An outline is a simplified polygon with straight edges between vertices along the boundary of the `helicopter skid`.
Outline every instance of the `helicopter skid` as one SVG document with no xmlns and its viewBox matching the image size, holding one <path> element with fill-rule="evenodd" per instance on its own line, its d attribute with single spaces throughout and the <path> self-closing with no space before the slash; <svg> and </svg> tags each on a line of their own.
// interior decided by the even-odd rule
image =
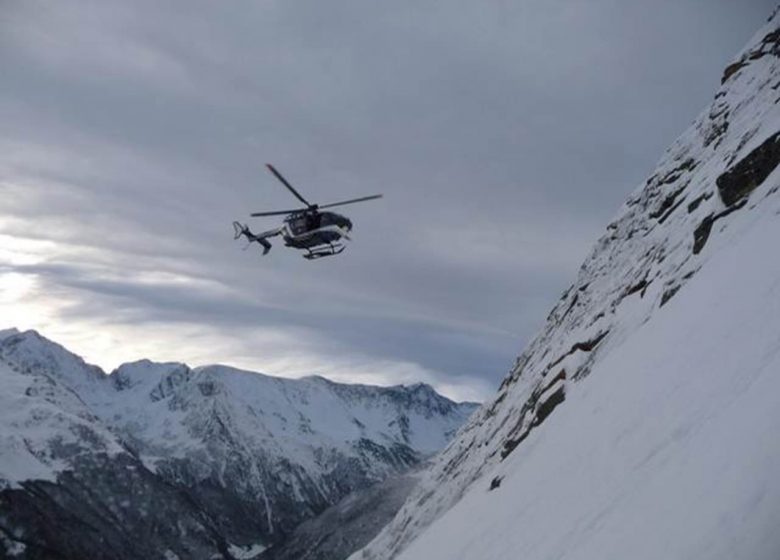
<svg viewBox="0 0 780 560">
<path fill-rule="evenodd" d="M 310 260 L 314 260 L 325 257 L 329 256 L 333 256 L 339 254 L 344 251 L 345 247 L 343 244 L 339 246 L 333 246 L 322 248 L 315 250 L 311 250 L 306 254 L 303 255 L 303 258 Z"/>
</svg>

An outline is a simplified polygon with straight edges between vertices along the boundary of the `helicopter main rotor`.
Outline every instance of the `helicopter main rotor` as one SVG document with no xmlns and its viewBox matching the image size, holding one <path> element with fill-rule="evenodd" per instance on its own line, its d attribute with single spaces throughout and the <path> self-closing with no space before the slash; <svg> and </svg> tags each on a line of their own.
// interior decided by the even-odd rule
<svg viewBox="0 0 780 560">
<path fill-rule="evenodd" d="M 371 200 L 382 198 L 383 194 L 372 195 L 323 205 L 313 204 L 307 201 L 270 163 L 265 165 L 275 177 L 298 199 L 306 205 L 306 208 L 261 212 L 249 214 L 253 217 L 257 217 L 283 215 L 299 212 L 316 212 L 320 209 L 329 208 Z"/>
<path fill-rule="evenodd" d="M 309 207 L 314 206 L 306 200 L 271 164 L 266 164 L 266 166 L 277 179 L 292 192 L 293 195 Z"/>
</svg>

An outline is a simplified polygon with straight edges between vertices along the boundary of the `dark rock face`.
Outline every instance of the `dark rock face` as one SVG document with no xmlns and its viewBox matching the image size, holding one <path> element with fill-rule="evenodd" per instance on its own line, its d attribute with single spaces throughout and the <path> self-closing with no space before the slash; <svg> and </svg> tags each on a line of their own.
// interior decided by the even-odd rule
<svg viewBox="0 0 780 560">
<path fill-rule="evenodd" d="M 709 237 L 714 221 L 714 215 L 711 214 L 703 219 L 694 231 L 694 242 L 692 250 L 694 254 L 699 254 L 704 247 Z"/>
<path fill-rule="evenodd" d="M 609 333 L 609 331 L 603 331 L 590 340 L 575 342 L 567 352 L 551 362 L 548 371 L 559 364 L 568 356 L 573 354 L 578 351 L 587 352 L 592 352 L 604 339 Z M 645 288 L 648 283 L 644 280 L 639 284 L 639 288 L 632 289 L 628 290 L 627 295 L 635 293 Z"/>
<path fill-rule="evenodd" d="M 500 488 L 502 481 L 502 477 L 497 476 L 492 479 L 489 487 L 489 491 L 491 491 Z"/>
<path fill-rule="evenodd" d="M 701 204 L 703 202 L 710 199 L 713 193 L 709 192 L 696 198 L 687 205 L 688 213 L 694 212 Z"/>
<path fill-rule="evenodd" d="M 721 80 L 721 84 L 725 84 L 734 74 L 747 65 L 747 62 L 740 60 L 729 65 L 725 68 Z"/>
<path fill-rule="evenodd" d="M 565 401 L 565 389 L 563 385 L 560 385 L 556 390 L 552 391 L 550 395 L 540 403 L 537 408 L 536 415 L 533 422 L 534 427 L 540 425 L 552 412 L 558 405 Z"/>
<path fill-rule="evenodd" d="M 240 483 L 251 470 L 244 457 L 234 456 L 235 462 L 229 471 L 224 472 L 222 481 L 215 475 L 203 478 L 193 471 L 190 461 L 182 459 L 169 460 L 158 467 L 157 474 L 171 486 L 182 489 L 193 503 L 213 519 L 217 532 L 232 543 L 243 545 L 262 541 L 269 535 L 273 533 L 274 521 L 279 522 L 283 527 L 290 528 L 290 518 L 294 515 L 312 515 L 309 511 L 288 512 L 281 504 L 272 521 L 268 518 L 258 503 L 258 498 L 253 492 L 249 492 L 246 484 Z M 226 481 L 231 481 L 230 486 L 226 485 Z M 204 453 L 203 462 L 207 460 Z"/>
<path fill-rule="evenodd" d="M 377 467 L 393 473 L 403 472 L 420 462 L 421 454 L 411 446 L 403 443 L 362 437 L 353 442 L 349 453 L 324 445 L 314 451 L 316 464 L 309 471 L 297 463 L 263 449 L 250 438 L 246 426 L 236 422 L 239 415 L 235 404 L 216 383 L 201 383 L 195 385 L 198 395 L 208 398 L 197 401 L 197 407 L 181 404 L 184 409 L 195 409 L 203 416 L 189 424 L 190 432 L 202 439 L 202 448 L 188 451 L 185 456 L 167 458 L 156 462 L 156 473 L 169 483 L 185 490 L 197 505 L 213 517 L 221 535 L 235 545 L 250 546 L 256 543 L 284 543 L 288 536 L 300 523 L 317 515 L 346 496 L 377 483 Z M 371 397 L 369 389 L 350 388 L 350 397 L 354 398 L 359 390 L 364 398 Z M 381 389 L 393 395 L 404 393 L 395 389 Z M 309 435 L 316 425 L 303 430 Z M 411 402 L 404 398 L 399 401 L 411 406 Z M 402 424 L 405 416 L 401 415 L 398 422 Z M 203 386 L 209 387 L 205 396 Z"/>
<path fill-rule="evenodd" d="M 704 218 L 694 231 L 694 237 L 693 254 L 699 254 L 708 240 L 714 224 L 717 220 L 724 217 L 745 206 L 748 200 L 744 199 L 716 214 L 711 214 Z"/>
<path fill-rule="evenodd" d="M 103 455 L 88 456 L 77 461 L 73 470 L 63 472 L 56 482 L 32 480 L 24 482 L 20 488 L 6 488 L 0 492 L 0 534 L 5 542 L 5 548 L 18 551 L 17 557 L 31 559 L 93 559 L 132 560 L 141 558 L 162 559 L 174 554 L 181 558 L 228 558 L 226 543 L 216 530 L 214 522 L 184 493 L 165 483 L 130 454 L 121 454 L 114 457 Z"/>
<path fill-rule="evenodd" d="M 552 380 L 542 379 L 534 389 L 529 400 L 525 402 L 518 421 L 505 442 L 501 451 L 501 459 L 503 460 L 513 452 L 530 434 L 532 430 L 540 425 L 566 398 L 565 384 L 567 376 L 567 372 L 563 369 Z M 601 339 L 607 336 L 605 332 Z"/>
<path fill-rule="evenodd" d="M 780 162 L 780 133 L 776 133 L 768 138 L 730 169 L 718 177 L 716 182 L 721 199 L 727 206 L 731 206 L 748 195 L 764 181 Z"/>
<path fill-rule="evenodd" d="M 743 55 L 740 59 L 729 65 L 725 68 L 721 80 L 721 86 L 727 82 L 741 70 L 746 67 L 753 61 L 757 60 L 767 55 L 780 56 L 780 32 L 774 30 L 763 37 L 761 41 L 752 49 Z M 775 13 L 770 20 L 776 16 Z"/>
<path fill-rule="evenodd" d="M 673 286 L 665 290 L 663 293 L 659 307 L 662 307 L 668 303 L 680 289 L 680 286 Z"/>
<path fill-rule="evenodd" d="M 365 546 L 394 516 L 403 504 L 416 482 L 416 477 L 413 473 L 397 477 L 392 477 L 380 483 L 350 495 L 340 502 L 324 511 L 320 515 L 301 524 L 281 543 L 264 552 L 256 560 L 298 560 L 304 558 L 308 560 L 344 560 L 353 552 Z"/>
</svg>

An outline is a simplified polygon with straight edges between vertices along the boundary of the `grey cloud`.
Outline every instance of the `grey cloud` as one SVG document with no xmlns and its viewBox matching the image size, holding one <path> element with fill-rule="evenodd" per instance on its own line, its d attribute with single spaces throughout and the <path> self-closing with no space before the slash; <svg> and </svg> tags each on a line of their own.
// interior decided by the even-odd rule
<svg viewBox="0 0 780 560">
<path fill-rule="evenodd" d="M 337 316 L 329 311 L 291 303 L 282 308 L 246 300 L 206 287 L 100 278 L 94 273 L 70 265 L 17 265 L 13 271 L 33 275 L 58 288 L 56 296 L 75 302 L 61 310 L 60 317 L 65 321 L 85 316 L 102 317 L 110 314 L 115 322 L 140 324 L 151 323 L 181 324 L 198 323 L 238 336 L 254 329 L 280 327 L 299 333 L 311 333 L 311 339 L 328 338 L 328 348 L 319 348 L 320 352 L 333 357 L 350 353 L 373 356 L 377 359 L 417 363 L 431 371 L 445 372 L 453 377 L 484 376 L 492 383 L 497 383 L 512 356 L 503 351 L 501 341 L 506 335 L 456 329 L 441 325 L 384 316 L 359 315 Z M 302 348 L 310 347 L 312 343 L 304 338 L 299 342 Z"/>
<path fill-rule="evenodd" d="M 20 240 L 39 239 L 54 244 L 34 257 L 39 264 L 12 268 L 40 279 L 42 292 L 68 289 L 69 306 L 56 311 L 63 322 L 91 316 L 130 323 L 212 324 L 232 334 L 251 355 L 250 327 L 290 329 L 330 343 L 332 356 L 354 353 L 389 362 L 415 363 L 440 376 L 480 376 L 495 385 L 571 278 L 590 246 L 626 196 L 645 177 L 663 149 L 708 100 L 724 66 L 772 9 L 772 2 L 632 1 L 417 2 L 367 3 L 354 0 L 222 4 L 204 1 L 128 3 L 82 0 L 61 5 L 35 1 L 10 3 L 0 17 L 0 119 L 0 186 L 3 190 L 1 232 Z M 341 258 L 309 264 L 278 246 L 265 260 L 231 242 L 230 222 L 255 210 L 289 206 L 294 202 L 261 167 L 271 160 L 309 197 L 323 202 L 383 191 L 385 200 L 345 209 L 356 223 L 356 240 Z M 197 288 L 183 289 L 164 282 L 138 280 L 156 273 L 190 278 Z"/>
</svg>

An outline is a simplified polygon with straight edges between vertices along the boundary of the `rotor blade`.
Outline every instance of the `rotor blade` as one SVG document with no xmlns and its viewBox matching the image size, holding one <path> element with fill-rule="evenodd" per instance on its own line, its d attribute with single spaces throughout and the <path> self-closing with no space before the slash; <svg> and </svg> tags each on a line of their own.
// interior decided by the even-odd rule
<svg viewBox="0 0 780 560">
<path fill-rule="evenodd" d="M 266 164 L 267 168 L 272 172 L 277 179 L 281 182 L 302 202 L 308 206 L 312 206 L 303 196 L 298 193 L 282 175 L 270 164 Z"/>
<path fill-rule="evenodd" d="M 354 199 L 347 200 L 339 202 L 322 205 L 319 205 L 318 208 L 321 209 L 360 202 L 382 198 L 383 196 L 382 194 L 373 195 Z"/>
<path fill-rule="evenodd" d="M 304 209 L 286 210 L 273 211 L 263 212 L 258 212 L 250 214 L 250 216 L 255 217 L 270 216 L 290 214 L 295 212 L 299 212 L 304 211 L 309 209 L 307 208 L 302 208 Z"/>
</svg>

